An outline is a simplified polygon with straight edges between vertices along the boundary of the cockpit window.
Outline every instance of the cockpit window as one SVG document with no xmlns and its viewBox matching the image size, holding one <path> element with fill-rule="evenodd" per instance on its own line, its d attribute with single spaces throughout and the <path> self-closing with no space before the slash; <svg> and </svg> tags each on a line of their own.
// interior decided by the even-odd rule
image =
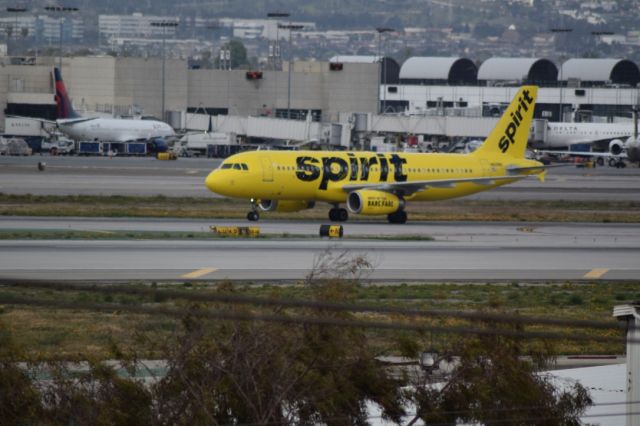
<svg viewBox="0 0 640 426">
<path fill-rule="evenodd" d="M 235 163 L 234 165 L 233 163 L 233 168 L 237 170 L 241 170 L 241 167 L 239 163 Z"/>
<path fill-rule="evenodd" d="M 231 169 L 233 165 L 229 163 L 224 163 L 226 164 L 222 164 L 220 168 L 223 169 Z"/>
<path fill-rule="evenodd" d="M 241 166 L 243 170 L 248 170 L 248 165 L 244 163 L 241 163 Z"/>
</svg>

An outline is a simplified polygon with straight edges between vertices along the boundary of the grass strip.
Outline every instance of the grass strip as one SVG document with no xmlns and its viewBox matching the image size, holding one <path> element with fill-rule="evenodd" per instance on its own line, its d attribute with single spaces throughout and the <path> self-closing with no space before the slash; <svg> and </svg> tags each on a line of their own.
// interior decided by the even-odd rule
<svg viewBox="0 0 640 426">
<path fill-rule="evenodd" d="M 244 219 L 249 208 L 249 201 L 216 198 L 179 197 L 97 196 L 76 195 L 64 196 L 10 195 L 0 193 L 0 216 L 109 217 L 201 218 L 220 219 Z M 408 203 L 407 211 L 411 220 L 449 221 L 454 220 L 477 221 L 494 221 L 607 222 L 640 223 L 640 203 L 633 201 L 551 201 L 471 200 L 462 199 L 449 201 Z M 321 203 L 317 208 L 293 213 L 266 213 L 262 216 L 277 219 L 326 220 L 329 206 L 325 209 Z M 381 221 L 380 217 L 357 216 L 358 220 Z"/>
</svg>

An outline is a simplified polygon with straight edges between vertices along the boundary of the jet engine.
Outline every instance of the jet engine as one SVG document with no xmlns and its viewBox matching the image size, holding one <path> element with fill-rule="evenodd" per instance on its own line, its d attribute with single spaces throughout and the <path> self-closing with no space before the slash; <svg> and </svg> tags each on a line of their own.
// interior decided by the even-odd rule
<svg viewBox="0 0 640 426">
<path fill-rule="evenodd" d="M 404 201 L 392 193 L 376 190 L 358 190 L 350 193 L 347 200 L 347 208 L 353 213 L 367 215 L 383 215 L 393 213 L 404 207 Z"/>
<path fill-rule="evenodd" d="M 627 141 L 625 145 L 628 160 L 632 162 L 640 162 L 640 137 L 636 138 L 630 137 Z"/>
<path fill-rule="evenodd" d="M 613 139 L 609 144 L 609 152 L 614 155 L 620 155 L 623 151 L 625 147 L 625 143 L 620 139 Z"/>
<path fill-rule="evenodd" d="M 316 202 L 310 201 L 286 200 L 259 200 L 258 206 L 262 211 L 269 212 L 277 211 L 278 212 L 296 212 L 301 210 L 313 208 Z"/>
</svg>

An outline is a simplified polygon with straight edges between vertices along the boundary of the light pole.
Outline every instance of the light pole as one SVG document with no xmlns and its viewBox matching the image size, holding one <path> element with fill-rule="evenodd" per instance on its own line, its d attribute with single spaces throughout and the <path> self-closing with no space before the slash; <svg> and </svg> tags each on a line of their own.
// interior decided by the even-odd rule
<svg viewBox="0 0 640 426">
<path fill-rule="evenodd" d="M 76 12 L 80 10 L 76 7 L 56 6 L 47 6 L 43 9 L 50 12 L 59 13 L 64 14 L 62 13 Z M 62 47 L 63 31 L 63 27 L 64 17 L 61 16 L 59 22 L 59 68 L 62 72 Z"/>
<path fill-rule="evenodd" d="M 166 52 L 165 48 L 166 40 L 166 27 L 174 28 L 178 26 L 178 22 L 174 21 L 162 21 L 158 22 L 151 22 L 150 26 L 162 28 L 162 88 L 161 95 L 162 99 L 161 104 L 162 121 L 166 121 L 165 112 L 165 88 L 166 80 L 165 82 L 166 68 Z"/>
<path fill-rule="evenodd" d="M 396 31 L 392 28 L 386 27 L 379 27 L 375 29 L 378 34 L 378 59 L 380 63 L 380 69 L 379 76 L 381 84 L 384 84 L 385 78 L 385 67 L 384 58 L 381 54 L 381 42 L 383 33 L 391 32 Z M 378 86 L 378 108 L 383 115 L 385 112 L 386 88 L 385 86 L 385 94 L 383 98 L 382 103 L 380 97 L 380 86 Z"/>
<path fill-rule="evenodd" d="M 288 57 L 288 79 L 287 102 L 287 119 L 291 118 L 291 84 L 292 52 L 292 32 L 300 30 L 305 26 L 297 24 L 287 24 L 285 25 L 279 25 L 279 28 L 285 29 L 289 30 Z"/>
<path fill-rule="evenodd" d="M 276 116 L 277 114 L 277 102 L 278 98 L 277 94 L 278 90 L 278 71 L 281 69 L 279 65 L 280 52 L 280 48 L 279 31 L 280 26 L 279 22 L 276 22 L 276 37 L 275 42 L 273 45 L 273 49 L 272 62 L 274 74 L 274 92 L 273 115 Z M 287 12 L 271 12 L 267 14 L 268 18 L 287 18 L 291 15 Z"/>
<path fill-rule="evenodd" d="M 562 76 L 564 62 L 560 66 L 560 70 L 559 74 L 558 83 L 560 87 L 559 100 L 560 100 L 559 105 L 559 121 L 562 122 L 564 121 L 563 116 L 563 80 L 562 82 L 563 74 Z M 551 32 L 555 34 L 570 34 L 574 29 L 570 28 L 560 27 L 562 28 L 551 28 Z M 564 37 L 564 41 L 564 47 L 566 47 L 566 35 Z"/>
<path fill-rule="evenodd" d="M 13 31 L 15 35 L 14 39 L 15 39 L 17 43 L 18 35 L 17 33 L 18 29 L 18 14 L 27 12 L 28 10 L 27 8 L 19 7 L 7 7 L 6 10 L 9 13 L 13 13 L 15 17 L 15 26 L 13 30 Z"/>
</svg>

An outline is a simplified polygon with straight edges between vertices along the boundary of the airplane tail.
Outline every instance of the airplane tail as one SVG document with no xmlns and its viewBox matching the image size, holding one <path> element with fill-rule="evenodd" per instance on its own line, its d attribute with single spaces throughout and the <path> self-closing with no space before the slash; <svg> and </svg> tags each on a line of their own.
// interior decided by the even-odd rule
<svg viewBox="0 0 640 426">
<path fill-rule="evenodd" d="M 68 96 L 64 82 L 62 79 L 61 72 L 56 66 L 54 69 L 55 91 L 55 99 L 57 111 L 57 118 L 59 119 L 80 118 L 80 116 L 73 108 Z"/>
<path fill-rule="evenodd" d="M 487 158 L 493 158 L 503 156 L 508 156 L 512 158 L 524 158 L 533 116 L 538 86 L 522 86 L 504 113 L 496 126 L 482 144 L 472 155 Z"/>
</svg>

